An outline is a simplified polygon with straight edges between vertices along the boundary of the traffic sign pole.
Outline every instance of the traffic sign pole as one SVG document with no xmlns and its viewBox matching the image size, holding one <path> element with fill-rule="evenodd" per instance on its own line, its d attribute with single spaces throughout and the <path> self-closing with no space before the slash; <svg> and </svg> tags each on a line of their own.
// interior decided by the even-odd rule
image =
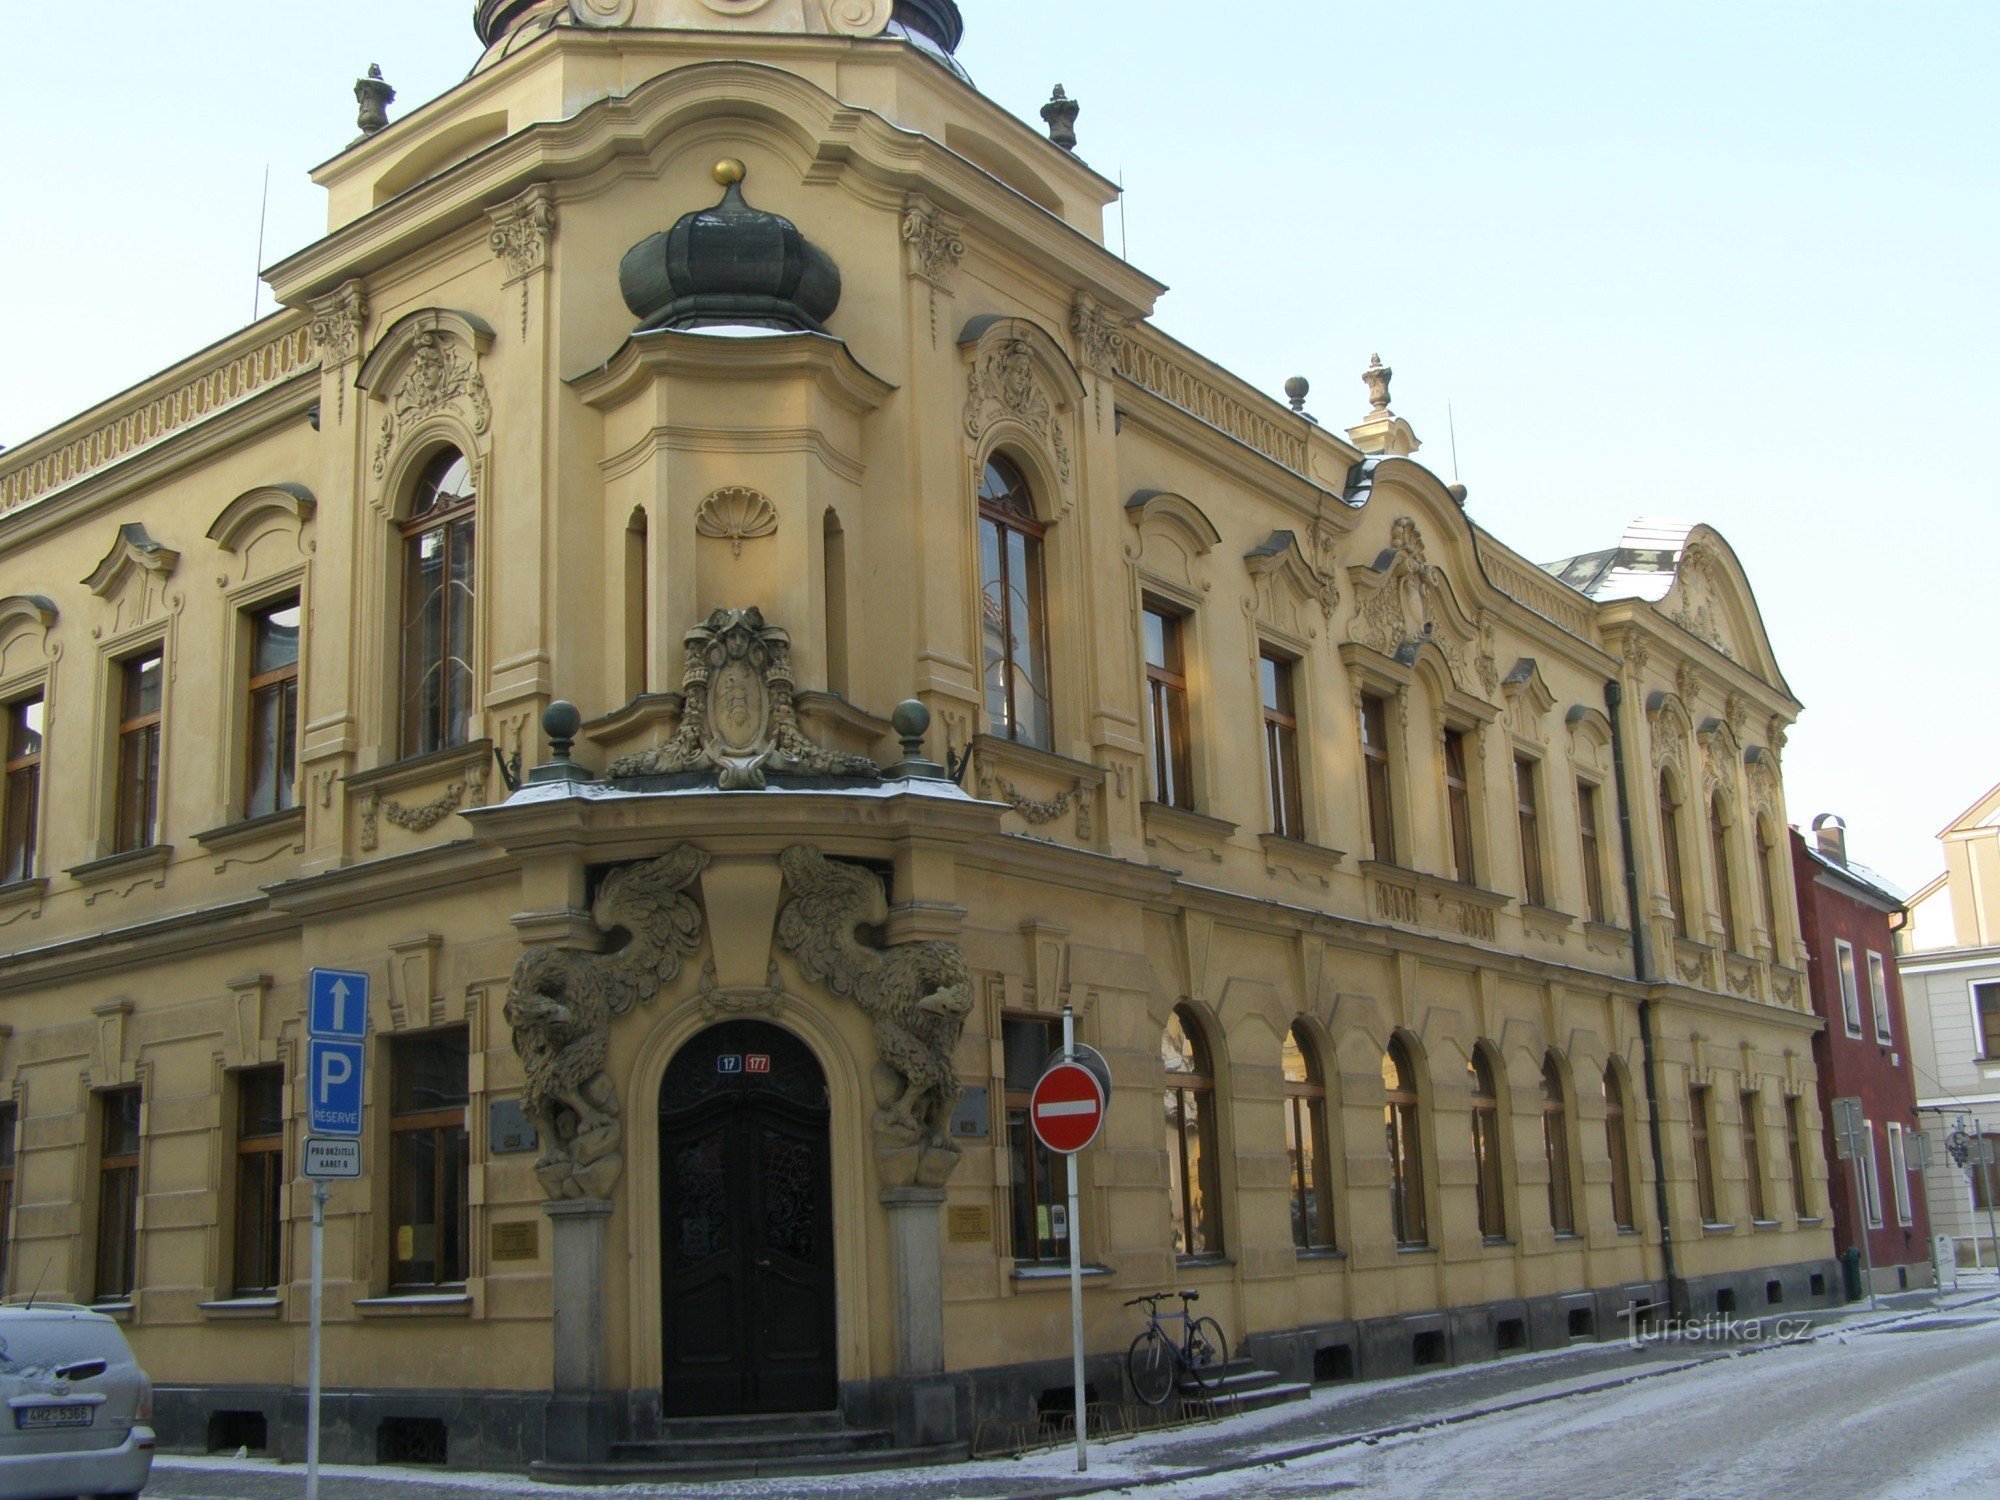
<svg viewBox="0 0 2000 1500">
<path fill-rule="evenodd" d="M 321 1366 L 325 1208 L 330 1192 L 325 1182 L 315 1182 L 313 1192 L 309 1373 L 309 1395 L 306 1500 L 318 1500 L 321 1429 Z"/>
<path fill-rule="evenodd" d="M 1084 1379 L 1083 1310 L 1080 1250 L 1077 1152 L 1066 1153 L 1067 1189 L 1067 1221 L 1072 1312 L 1074 1408 L 1076 1455 L 1076 1473 L 1087 1473 L 1086 1395 Z M 1075 1021 L 1072 1007 L 1066 1001 L 1063 1013 L 1063 1036 L 1065 1060 L 1075 1063 Z"/>
<path fill-rule="evenodd" d="M 371 983 L 367 973 L 313 968 L 307 983 L 307 1054 L 308 1132 L 303 1175 L 313 1178 L 306 1500 L 318 1500 L 321 1432 L 325 1211 L 331 1193 L 324 1176 L 358 1177 L 365 1063 Z"/>
</svg>

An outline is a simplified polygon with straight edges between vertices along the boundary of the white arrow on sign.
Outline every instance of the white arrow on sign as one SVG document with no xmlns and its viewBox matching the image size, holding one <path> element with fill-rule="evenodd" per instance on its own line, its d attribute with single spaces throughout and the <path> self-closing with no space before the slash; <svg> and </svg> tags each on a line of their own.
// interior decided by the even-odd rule
<svg viewBox="0 0 2000 1500">
<path fill-rule="evenodd" d="M 337 979 L 331 991 L 334 1002 L 334 1016 L 333 1029 L 344 1033 L 346 1029 L 345 1015 L 347 1003 L 351 993 L 344 979 Z"/>
</svg>

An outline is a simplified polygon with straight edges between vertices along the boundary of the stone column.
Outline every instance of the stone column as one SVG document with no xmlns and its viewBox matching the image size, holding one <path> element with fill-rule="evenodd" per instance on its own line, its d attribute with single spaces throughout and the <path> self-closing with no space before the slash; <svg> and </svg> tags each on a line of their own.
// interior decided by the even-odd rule
<svg viewBox="0 0 2000 1500">
<path fill-rule="evenodd" d="M 547 1202 L 543 1210 L 552 1223 L 553 1390 L 546 1410 L 545 1459 L 551 1463 L 599 1463 L 607 1457 L 614 1430 L 614 1415 L 607 1377 L 605 1311 L 605 1238 L 614 1203 L 603 1199 L 578 1199 Z"/>
<path fill-rule="evenodd" d="M 958 1432 L 956 1395 L 944 1376 L 943 1313 L 941 1257 L 941 1212 L 946 1195 L 942 1188 L 905 1187 L 882 1190 L 879 1198 L 887 1211 L 896 1322 L 895 1425 L 898 1443 L 909 1447 L 955 1442 Z"/>
</svg>

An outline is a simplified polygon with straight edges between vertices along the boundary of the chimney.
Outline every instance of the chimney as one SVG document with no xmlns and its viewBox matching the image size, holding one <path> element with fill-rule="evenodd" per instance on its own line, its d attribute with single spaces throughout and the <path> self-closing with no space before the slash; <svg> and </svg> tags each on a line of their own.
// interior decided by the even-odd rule
<svg viewBox="0 0 2000 1500">
<path fill-rule="evenodd" d="M 1818 851 L 1823 858 L 1844 867 L 1848 864 L 1844 820 L 1834 813 L 1820 814 L 1811 824 L 1815 836 Z"/>
</svg>

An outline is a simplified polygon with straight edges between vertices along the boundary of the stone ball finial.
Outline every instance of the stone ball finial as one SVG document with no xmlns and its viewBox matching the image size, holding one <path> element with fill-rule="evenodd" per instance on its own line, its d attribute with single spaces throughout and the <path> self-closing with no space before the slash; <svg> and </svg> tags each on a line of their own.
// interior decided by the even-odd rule
<svg viewBox="0 0 2000 1500">
<path fill-rule="evenodd" d="M 365 138 L 384 130 L 388 124 L 387 108 L 396 98 L 396 90 L 385 81 L 380 64 L 371 64 L 366 77 L 356 81 L 354 91 L 359 109 L 357 123 Z"/>
<path fill-rule="evenodd" d="M 1305 377 L 1296 375 L 1285 381 L 1284 390 L 1293 411 L 1303 414 L 1306 400 L 1310 391 L 1310 381 Z"/>
<path fill-rule="evenodd" d="M 550 741 L 552 756 L 559 761 L 569 759 L 572 746 L 581 729 L 582 719 L 580 712 L 574 704 L 564 700 L 554 700 L 542 715 L 542 726 Z"/>
</svg>

